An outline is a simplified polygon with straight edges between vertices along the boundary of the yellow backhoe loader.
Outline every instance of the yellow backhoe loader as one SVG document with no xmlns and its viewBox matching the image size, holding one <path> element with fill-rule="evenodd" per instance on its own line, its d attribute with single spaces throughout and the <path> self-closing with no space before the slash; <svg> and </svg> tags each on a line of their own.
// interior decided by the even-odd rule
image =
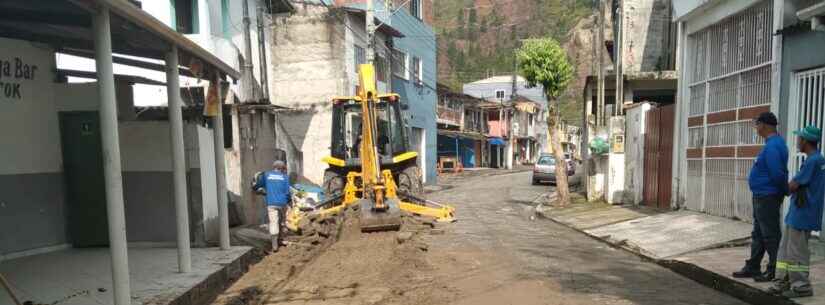
<svg viewBox="0 0 825 305">
<path fill-rule="evenodd" d="M 292 209 L 287 218 L 287 227 L 295 232 L 314 221 L 318 221 L 337 215 L 349 207 L 356 206 L 360 213 L 360 226 L 362 231 L 398 230 L 401 225 L 402 212 L 414 216 L 431 218 L 439 222 L 450 222 L 454 220 L 454 208 L 420 198 L 423 191 L 420 170 L 417 165 L 418 153 L 410 150 L 402 117 L 399 96 L 395 94 L 378 94 L 374 67 L 370 64 L 359 65 L 359 88 L 356 96 L 333 98 L 333 106 L 331 155 L 322 160 L 330 166 L 325 173 L 323 186 L 327 199 L 310 208 Z"/>
</svg>

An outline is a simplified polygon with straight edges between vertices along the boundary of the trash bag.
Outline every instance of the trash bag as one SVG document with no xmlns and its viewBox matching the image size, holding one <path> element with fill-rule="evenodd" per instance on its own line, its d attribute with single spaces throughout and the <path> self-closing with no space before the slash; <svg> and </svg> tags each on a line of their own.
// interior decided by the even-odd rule
<svg viewBox="0 0 825 305">
<path fill-rule="evenodd" d="M 590 143 L 591 154 L 596 155 L 603 155 L 608 153 L 609 149 L 609 143 L 603 138 L 594 138 Z"/>
</svg>

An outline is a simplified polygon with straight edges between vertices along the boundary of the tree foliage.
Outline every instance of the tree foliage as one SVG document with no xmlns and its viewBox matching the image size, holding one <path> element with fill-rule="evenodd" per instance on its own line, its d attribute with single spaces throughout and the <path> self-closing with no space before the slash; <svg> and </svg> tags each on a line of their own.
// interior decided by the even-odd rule
<svg viewBox="0 0 825 305">
<path fill-rule="evenodd" d="M 559 131 L 557 127 L 557 119 L 559 109 L 558 104 L 553 105 L 565 91 L 574 74 L 573 67 L 568 60 L 566 52 L 554 38 L 526 39 L 521 47 L 516 51 L 519 72 L 527 81 L 529 86 L 541 85 L 549 100 L 548 109 L 548 133 L 556 164 L 566 164 L 559 138 Z M 569 192 L 566 166 L 556 166 L 556 179 L 557 185 L 556 189 L 558 196 L 557 202 L 561 205 L 569 204 Z"/>
<path fill-rule="evenodd" d="M 542 85 L 548 98 L 552 100 L 557 98 L 563 94 L 574 75 L 574 70 L 568 59 L 565 51 L 555 39 L 551 38 L 542 38 L 540 39 L 531 39 L 525 40 L 522 47 L 516 52 L 520 74 L 525 78 L 530 86 Z"/>
</svg>

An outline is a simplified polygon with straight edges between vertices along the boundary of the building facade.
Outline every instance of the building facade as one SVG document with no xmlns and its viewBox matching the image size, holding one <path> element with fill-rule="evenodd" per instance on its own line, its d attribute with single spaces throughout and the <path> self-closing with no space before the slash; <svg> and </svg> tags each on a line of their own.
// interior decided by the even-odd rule
<svg viewBox="0 0 825 305">
<path fill-rule="evenodd" d="M 537 104 L 537 112 L 532 115 L 535 120 L 535 124 L 533 129 L 536 133 L 535 138 L 536 143 L 538 143 L 537 152 L 541 153 L 545 153 L 549 152 L 547 129 L 547 98 L 544 94 L 541 86 L 529 87 L 527 82 L 523 77 L 519 76 L 515 79 L 515 83 L 512 75 L 496 76 L 463 85 L 463 89 L 464 93 L 478 98 L 501 103 L 516 98 L 529 100 Z M 526 128 L 523 132 L 527 132 Z"/>
<path fill-rule="evenodd" d="M 291 139 L 304 153 L 303 164 L 304 176 L 313 183 L 321 184 L 327 165 L 320 160 L 330 154 L 332 110 L 332 96 L 354 96 L 358 84 L 357 65 L 366 62 L 366 31 L 363 10 L 341 6 L 321 1 L 311 1 L 298 7 L 293 15 L 276 18 L 275 24 L 281 25 L 272 28 L 272 38 L 269 42 L 272 54 L 272 75 L 269 79 L 271 104 L 293 109 L 282 117 L 282 122 Z M 378 67 L 378 80 L 379 90 L 386 91 L 389 87 L 388 69 Z M 389 55 L 385 48 L 378 47 L 376 51 L 377 66 L 385 67 Z M 376 45 L 387 46 L 387 32 L 379 32 Z"/>
<path fill-rule="evenodd" d="M 485 113 L 480 106 L 484 100 L 460 93 L 454 92 L 446 86 L 439 85 L 438 95 L 439 99 L 437 109 L 438 137 L 437 143 L 438 147 L 438 168 L 442 171 L 446 171 L 463 168 L 489 167 L 489 156 L 490 146 L 486 136 L 488 128 L 485 118 Z"/>
<path fill-rule="evenodd" d="M 674 1 L 674 19 L 679 22 L 680 36 L 680 81 L 675 133 L 673 195 L 672 202 L 673 206 L 725 217 L 733 217 L 749 221 L 752 217 L 751 195 L 747 182 L 748 173 L 764 142 L 753 130 L 751 120 L 763 111 L 777 111 L 779 104 L 781 55 L 781 37 L 772 34 L 781 29 L 784 1 L 721 1 L 712 5 L 704 1 Z"/>
<path fill-rule="evenodd" d="M 392 63 L 392 90 L 400 95 L 403 101 L 408 105 L 407 122 L 410 128 L 409 135 L 412 146 L 419 155 L 418 162 L 422 172 L 424 184 L 435 184 L 437 175 L 436 170 L 437 133 L 435 109 L 438 98 L 437 89 L 437 44 L 431 21 L 432 11 L 431 1 L 413 0 L 415 1 L 395 1 L 395 5 L 392 10 L 397 12 L 391 16 L 392 25 L 405 37 L 397 37 L 393 38 Z"/>
<path fill-rule="evenodd" d="M 358 82 L 357 65 L 366 62 L 365 52 L 367 45 L 364 1 L 339 1 L 335 3 L 312 1 L 301 5 L 293 15 L 281 18 L 275 23 L 287 25 L 273 28 L 272 50 L 273 72 L 270 81 L 272 103 L 295 109 L 283 118 L 284 126 L 294 142 L 304 153 L 303 162 L 304 176 L 311 181 L 320 184 L 327 166 L 319 160 L 329 155 L 332 116 L 331 97 L 355 95 Z M 434 37 L 420 44 L 422 38 L 433 36 L 432 29 L 409 11 L 409 7 L 391 11 L 385 2 L 374 1 L 377 30 L 375 48 L 379 90 L 384 92 L 397 91 L 408 107 L 406 117 L 412 145 L 419 153 L 418 159 L 426 183 L 435 183 L 435 76 L 435 50 Z M 409 35 L 411 40 L 404 40 L 404 35 Z"/>
</svg>

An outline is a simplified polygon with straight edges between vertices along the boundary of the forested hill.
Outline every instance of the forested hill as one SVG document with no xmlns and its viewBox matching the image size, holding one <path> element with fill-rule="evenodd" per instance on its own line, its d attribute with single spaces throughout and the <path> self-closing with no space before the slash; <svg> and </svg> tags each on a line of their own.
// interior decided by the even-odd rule
<svg viewBox="0 0 825 305">
<path fill-rule="evenodd" d="M 439 52 L 439 81 L 459 90 L 462 84 L 496 75 L 505 75 L 514 71 L 514 51 L 519 45 L 520 39 L 550 36 L 560 41 L 566 48 L 577 69 L 577 74 L 586 76 L 591 71 L 592 51 L 591 29 L 594 23 L 594 0 L 438 0 L 434 2 L 434 27 L 437 33 Z M 575 81 L 566 95 L 561 99 L 563 114 L 571 124 L 580 125 L 574 120 L 580 120 L 580 102 L 575 102 L 581 94 L 581 78 Z"/>
</svg>

